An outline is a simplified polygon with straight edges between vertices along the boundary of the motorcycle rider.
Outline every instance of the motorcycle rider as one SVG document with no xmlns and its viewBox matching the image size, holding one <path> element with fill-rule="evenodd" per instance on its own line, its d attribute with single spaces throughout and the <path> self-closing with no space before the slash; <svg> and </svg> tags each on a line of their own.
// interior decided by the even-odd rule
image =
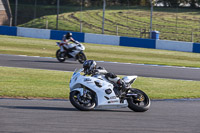
<svg viewBox="0 0 200 133">
<path fill-rule="evenodd" d="M 71 32 L 67 32 L 63 37 L 61 42 L 60 43 L 60 51 L 63 52 L 64 52 L 64 47 L 67 49 L 69 49 L 69 46 L 68 45 L 70 41 L 74 43 L 76 43 L 76 42 L 72 37 L 72 33 Z"/>
<path fill-rule="evenodd" d="M 97 63 L 93 60 L 86 60 L 83 64 L 84 72 L 86 75 L 90 75 L 101 74 L 105 75 L 106 79 L 119 86 L 119 90 L 123 90 L 121 91 L 124 92 L 128 89 L 127 88 L 123 80 L 121 80 L 118 76 L 117 78 L 116 74 L 107 72 L 105 69 L 105 68 L 97 66 Z"/>
</svg>

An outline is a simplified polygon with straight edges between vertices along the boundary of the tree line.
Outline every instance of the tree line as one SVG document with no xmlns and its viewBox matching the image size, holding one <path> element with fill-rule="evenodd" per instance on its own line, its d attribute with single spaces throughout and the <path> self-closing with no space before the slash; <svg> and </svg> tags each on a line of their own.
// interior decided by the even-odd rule
<svg viewBox="0 0 200 133">
<path fill-rule="evenodd" d="M 188 6 L 192 8 L 196 8 L 199 7 L 200 3 L 200 0 L 106 0 L 106 4 L 109 6 L 116 5 L 133 5 L 148 6 L 150 5 L 150 1 L 152 1 L 153 5 L 156 6 L 161 5 L 167 7 L 177 7 Z M 84 6 L 101 6 L 103 2 L 103 0 L 59 0 L 61 5 L 80 5 L 82 4 Z M 36 2 L 38 3 L 36 4 L 49 5 L 55 5 L 57 4 L 57 0 L 18 0 L 18 3 L 23 4 L 33 4 Z M 9 0 L 10 2 L 10 3 L 14 4 L 16 0 Z"/>
</svg>

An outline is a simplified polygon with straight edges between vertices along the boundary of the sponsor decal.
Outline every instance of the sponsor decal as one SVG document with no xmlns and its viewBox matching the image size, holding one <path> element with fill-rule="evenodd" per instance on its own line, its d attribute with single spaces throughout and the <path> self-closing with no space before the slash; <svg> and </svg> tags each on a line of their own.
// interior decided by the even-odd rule
<svg viewBox="0 0 200 133">
<path fill-rule="evenodd" d="M 110 99 L 116 99 L 116 96 L 111 96 Z"/>
<path fill-rule="evenodd" d="M 117 100 L 111 100 L 113 101 L 108 101 L 108 103 L 117 103 L 119 101 Z"/>
<path fill-rule="evenodd" d="M 91 82 L 93 81 L 89 78 L 84 78 L 84 82 Z"/>
<path fill-rule="evenodd" d="M 106 96 L 104 96 L 107 100 L 116 99 L 118 98 L 115 96 L 111 96 L 110 98 Z"/>
</svg>

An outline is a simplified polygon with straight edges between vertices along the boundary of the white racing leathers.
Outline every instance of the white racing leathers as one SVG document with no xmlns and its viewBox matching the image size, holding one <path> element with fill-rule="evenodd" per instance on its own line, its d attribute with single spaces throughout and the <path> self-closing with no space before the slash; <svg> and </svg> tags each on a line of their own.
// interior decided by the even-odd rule
<svg viewBox="0 0 200 133">
<path fill-rule="evenodd" d="M 110 81 L 117 84 L 117 82 L 121 79 L 115 75 L 115 74 L 107 72 L 105 69 L 106 68 L 98 67 L 97 67 L 96 71 L 95 69 L 96 73 L 105 75 L 106 78 Z"/>
</svg>

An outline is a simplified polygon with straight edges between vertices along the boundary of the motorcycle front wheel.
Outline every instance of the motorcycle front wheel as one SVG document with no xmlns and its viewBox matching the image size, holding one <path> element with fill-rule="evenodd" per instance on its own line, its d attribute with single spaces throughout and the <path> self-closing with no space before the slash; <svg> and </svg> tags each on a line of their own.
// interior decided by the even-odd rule
<svg viewBox="0 0 200 133">
<path fill-rule="evenodd" d="M 79 91 L 74 91 L 70 92 L 70 101 L 73 106 L 79 110 L 84 111 L 89 111 L 93 110 L 96 105 L 96 103 L 93 96 L 91 92 L 88 92 L 85 96 L 81 96 Z"/>
<path fill-rule="evenodd" d="M 150 107 L 150 100 L 148 96 L 143 91 L 138 89 L 133 89 L 133 88 L 129 90 L 129 93 L 136 94 L 138 95 L 136 96 L 132 96 L 127 99 L 128 103 L 128 107 L 132 110 L 136 112 L 143 112 L 147 111 Z"/>
<path fill-rule="evenodd" d="M 79 63 L 83 64 L 87 59 L 84 53 L 82 52 L 80 52 L 77 56 L 77 61 L 78 59 Z"/>
<path fill-rule="evenodd" d="M 61 52 L 59 48 L 56 53 L 56 57 L 59 62 L 64 62 L 65 61 L 65 57 L 64 53 Z"/>
</svg>

